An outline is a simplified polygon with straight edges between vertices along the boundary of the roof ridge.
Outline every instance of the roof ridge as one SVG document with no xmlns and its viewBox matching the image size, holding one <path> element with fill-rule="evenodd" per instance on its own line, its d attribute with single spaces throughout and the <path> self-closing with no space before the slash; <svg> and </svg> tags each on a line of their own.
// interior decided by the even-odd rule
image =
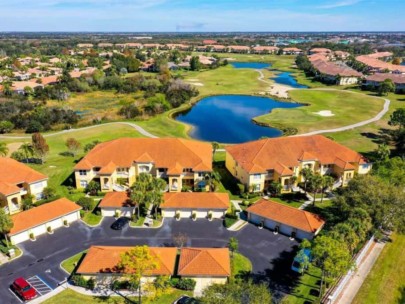
<svg viewBox="0 0 405 304">
<path fill-rule="evenodd" d="M 304 212 L 305 218 L 307 222 L 309 227 L 310 227 L 310 228 L 312 232 L 313 228 L 308 217 L 309 215 L 309 213 L 304 210 L 301 210 Z"/>
<path fill-rule="evenodd" d="M 260 148 L 256 153 L 251 162 L 254 163 L 254 162 L 258 156 L 259 154 L 264 148 L 269 141 L 269 139 L 263 139 L 263 144 Z M 265 169 L 266 171 L 266 168 L 262 168 Z"/>
<path fill-rule="evenodd" d="M 196 255 L 184 266 L 183 267 L 181 270 L 179 268 L 179 272 L 182 271 L 188 267 L 201 253 L 201 250 L 197 248 L 183 248 L 191 251 L 198 251 L 200 252 L 196 254 L 198 255 Z M 181 256 L 181 253 L 180 254 Z"/>
<path fill-rule="evenodd" d="M 200 160 L 196 165 L 203 163 L 202 158 L 196 153 L 188 146 L 184 143 L 184 139 L 178 138 L 174 138 L 178 141 L 188 150 L 196 156 L 198 160 L 199 159 Z M 191 142 L 192 142 L 192 140 L 188 140 Z"/>
</svg>

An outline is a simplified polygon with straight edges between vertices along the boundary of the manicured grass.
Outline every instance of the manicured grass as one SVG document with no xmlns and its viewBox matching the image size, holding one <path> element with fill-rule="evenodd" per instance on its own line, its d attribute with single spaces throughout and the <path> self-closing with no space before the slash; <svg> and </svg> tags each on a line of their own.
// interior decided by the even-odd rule
<svg viewBox="0 0 405 304">
<path fill-rule="evenodd" d="M 237 217 L 236 219 L 227 217 L 225 217 L 224 224 L 226 228 L 229 228 L 230 227 L 238 221 Z"/>
<path fill-rule="evenodd" d="M 405 235 L 394 234 L 391 236 L 392 242 L 387 243 L 376 263 L 367 277 L 352 304 L 380 303 L 391 304 L 398 304 L 405 303 Z"/>
<path fill-rule="evenodd" d="M 301 206 L 307 199 L 305 195 L 306 194 L 298 193 L 286 193 L 281 195 L 277 197 L 271 197 L 270 199 L 276 202 L 282 203 L 282 204 L 297 208 Z"/>
<path fill-rule="evenodd" d="M 234 253 L 233 258 L 231 253 L 231 266 L 232 278 L 237 278 L 235 279 L 242 278 L 246 278 L 248 274 L 252 271 L 252 264 L 250 260 L 246 257 L 239 253 Z"/>
<path fill-rule="evenodd" d="M 141 216 L 140 216 L 136 222 L 130 221 L 130 227 L 142 227 L 145 219 L 145 217 Z"/>
<path fill-rule="evenodd" d="M 66 197 L 75 201 L 84 195 L 83 191 L 77 190 L 70 191 L 66 186 L 71 186 L 75 187 L 74 183 L 73 168 L 77 161 L 85 155 L 84 151 L 81 149 L 76 157 L 64 156 L 59 154 L 67 151 L 65 143 L 68 138 L 72 137 L 81 143 L 82 148 L 87 144 L 95 140 L 106 141 L 123 137 L 140 137 L 140 134 L 130 126 L 116 124 L 118 125 L 101 125 L 94 128 L 83 130 L 64 133 L 54 136 L 46 137 L 46 140 L 49 146 L 49 155 L 48 155 L 45 163 L 41 165 L 29 164 L 32 168 L 43 173 L 49 177 L 48 185 L 56 190 L 56 194 L 62 197 Z M 19 142 L 23 141 L 21 139 L 15 140 L 8 139 L 4 142 L 10 143 L 19 141 Z M 27 138 L 26 142 L 30 142 L 31 140 Z"/>
<path fill-rule="evenodd" d="M 99 224 L 101 222 L 102 218 L 102 216 L 100 215 L 98 215 L 92 212 L 86 212 L 83 217 L 82 220 L 87 224 L 91 226 L 95 226 Z"/>
<path fill-rule="evenodd" d="M 304 133 L 319 130 L 336 128 L 356 123 L 373 117 L 382 110 L 384 102 L 382 99 L 361 94 L 354 93 L 347 91 L 306 90 L 294 90 L 289 92 L 291 97 L 295 101 L 310 105 L 292 109 L 274 109 L 271 113 L 254 118 L 255 121 L 279 128 L 289 127 L 298 129 L 298 133 Z M 323 117 L 315 113 L 323 110 L 330 110 L 335 115 L 331 117 Z"/>
<path fill-rule="evenodd" d="M 65 260 L 61 263 L 61 267 L 67 272 L 71 274 L 72 274 L 81 259 L 85 256 L 86 252 L 87 251 L 83 251 Z"/>
<path fill-rule="evenodd" d="M 42 303 L 47 304 L 80 304 L 95 303 L 116 304 L 120 304 L 129 303 L 123 298 L 118 296 L 116 297 L 100 297 L 88 296 L 80 294 L 70 289 L 67 289 Z M 182 295 L 191 295 L 191 292 L 174 289 L 169 289 L 159 298 L 155 300 L 148 300 L 147 304 L 148 303 L 152 304 L 171 303 Z M 130 299 L 133 304 L 138 303 L 137 297 L 131 297 Z"/>
<path fill-rule="evenodd" d="M 282 301 L 283 304 L 296 304 L 317 303 L 318 299 L 319 299 L 317 295 L 319 291 L 320 286 L 321 274 L 321 269 L 311 265 L 310 266 L 307 271 L 303 274 L 299 276 L 298 283 L 291 293 L 284 297 Z"/>
</svg>

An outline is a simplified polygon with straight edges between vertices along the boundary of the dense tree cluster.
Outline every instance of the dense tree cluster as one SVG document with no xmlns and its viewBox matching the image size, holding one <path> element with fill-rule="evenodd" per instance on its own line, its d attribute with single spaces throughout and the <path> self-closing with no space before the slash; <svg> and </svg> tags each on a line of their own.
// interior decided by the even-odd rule
<svg viewBox="0 0 405 304">
<path fill-rule="evenodd" d="M 73 125 L 78 122 L 78 116 L 74 111 L 55 106 L 49 107 L 46 106 L 42 103 L 36 102 L 30 102 L 26 100 L 16 100 L 14 101 L 7 101 L 0 104 L 0 133 L 4 133 L 9 132 L 15 128 L 18 129 L 24 129 L 28 133 L 40 132 L 50 130 L 53 125 L 60 124 Z"/>
</svg>

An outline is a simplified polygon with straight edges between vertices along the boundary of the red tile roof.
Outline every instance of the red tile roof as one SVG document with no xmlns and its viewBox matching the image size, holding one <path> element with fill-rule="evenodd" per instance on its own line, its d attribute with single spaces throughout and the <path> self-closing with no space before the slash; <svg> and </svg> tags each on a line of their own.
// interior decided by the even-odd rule
<svg viewBox="0 0 405 304">
<path fill-rule="evenodd" d="M 84 274 L 111 273 L 122 273 L 123 271 L 118 268 L 122 255 L 132 249 L 133 247 L 103 246 L 92 246 L 89 250 L 78 268 L 77 273 Z M 158 268 L 149 272 L 147 275 L 151 276 L 162 275 L 173 275 L 174 271 L 177 253 L 177 248 L 167 247 L 149 247 L 150 253 L 158 258 Z"/>
<path fill-rule="evenodd" d="M 322 164 L 334 164 L 336 158 L 339 158 L 347 162 L 356 163 L 366 162 L 365 158 L 358 153 L 340 144 L 320 135 L 312 136 L 281 137 L 277 138 L 264 139 L 226 147 L 226 151 L 232 156 L 243 169 L 249 173 L 266 173 L 267 170 L 275 169 L 280 164 L 288 168 L 298 166 L 304 152 L 308 153 L 317 159 Z"/>
<path fill-rule="evenodd" d="M 113 207 L 117 208 L 126 207 L 131 207 L 135 206 L 135 203 L 129 197 L 127 192 L 108 192 L 101 201 L 99 205 L 100 208 L 107 207 Z"/>
<path fill-rule="evenodd" d="M 10 236 L 27 230 L 61 217 L 82 209 L 80 206 L 69 200 L 65 198 L 61 198 L 52 202 L 41 205 L 33 208 L 26 211 L 21 212 L 11 216 L 14 225 L 9 234 Z"/>
<path fill-rule="evenodd" d="M 387 79 L 391 79 L 394 83 L 395 84 L 405 84 L 405 75 L 400 74 L 382 73 L 374 73 L 376 74 L 367 77 L 366 79 L 367 81 L 378 82 L 382 82 Z"/>
<path fill-rule="evenodd" d="M 29 184 L 37 182 L 48 179 L 44 174 L 40 173 L 21 163 L 15 160 L 10 158 L 0 157 L 0 166 L 1 170 L 0 177 L 0 183 L 3 183 L 3 187 L 0 186 L 0 193 L 7 195 L 15 192 L 16 189 L 9 185 L 16 185 L 24 182 Z M 8 193 L 12 190 L 13 192 Z"/>
<path fill-rule="evenodd" d="M 89 170 L 95 167 L 100 167 L 111 166 L 111 161 L 118 167 L 129 168 L 133 162 L 140 158 L 143 162 L 147 158 L 152 159 L 157 168 L 167 168 L 169 172 L 182 173 L 184 168 L 190 168 L 201 171 L 212 171 L 212 146 L 208 143 L 204 143 L 195 141 L 176 138 L 123 138 L 99 144 L 93 149 L 75 166 L 76 170 L 84 169 Z"/>
<path fill-rule="evenodd" d="M 374 69 L 383 70 L 388 70 L 392 72 L 396 72 L 405 73 L 405 66 L 397 65 L 383 61 L 369 55 L 362 55 L 357 57 L 356 56 L 356 60 Z"/>
<path fill-rule="evenodd" d="M 276 202 L 264 199 L 261 199 L 253 205 L 249 207 L 246 211 L 253 214 L 272 220 L 279 223 L 283 224 L 308 232 L 314 233 L 324 225 L 325 221 L 315 214 Z"/>
<path fill-rule="evenodd" d="M 176 193 L 164 193 L 164 202 L 161 206 L 162 209 L 218 209 L 227 210 L 230 204 L 229 201 L 229 195 L 226 193 L 202 192 L 180 192 Z"/>
<path fill-rule="evenodd" d="M 190 276 L 193 277 L 229 277 L 231 274 L 230 263 L 229 248 L 182 248 L 181 251 L 178 269 L 178 275 L 184 277 Z"/>
</svg>

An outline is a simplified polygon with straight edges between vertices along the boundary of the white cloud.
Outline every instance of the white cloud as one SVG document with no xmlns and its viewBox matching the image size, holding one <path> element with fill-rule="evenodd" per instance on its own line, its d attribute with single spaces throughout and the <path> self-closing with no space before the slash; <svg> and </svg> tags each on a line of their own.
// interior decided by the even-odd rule
<svg viewBox="0 0 405 304">
<path fill-rule="evenodd" d="M 316 8 L 325 9 L 329 9 L 343 7 L 350 6 L 354 5 L 363 1 L 364 0 L 342 0 L 344 1 L 340 1 L 332 3 L 319 6 Z"/>
</svg>

